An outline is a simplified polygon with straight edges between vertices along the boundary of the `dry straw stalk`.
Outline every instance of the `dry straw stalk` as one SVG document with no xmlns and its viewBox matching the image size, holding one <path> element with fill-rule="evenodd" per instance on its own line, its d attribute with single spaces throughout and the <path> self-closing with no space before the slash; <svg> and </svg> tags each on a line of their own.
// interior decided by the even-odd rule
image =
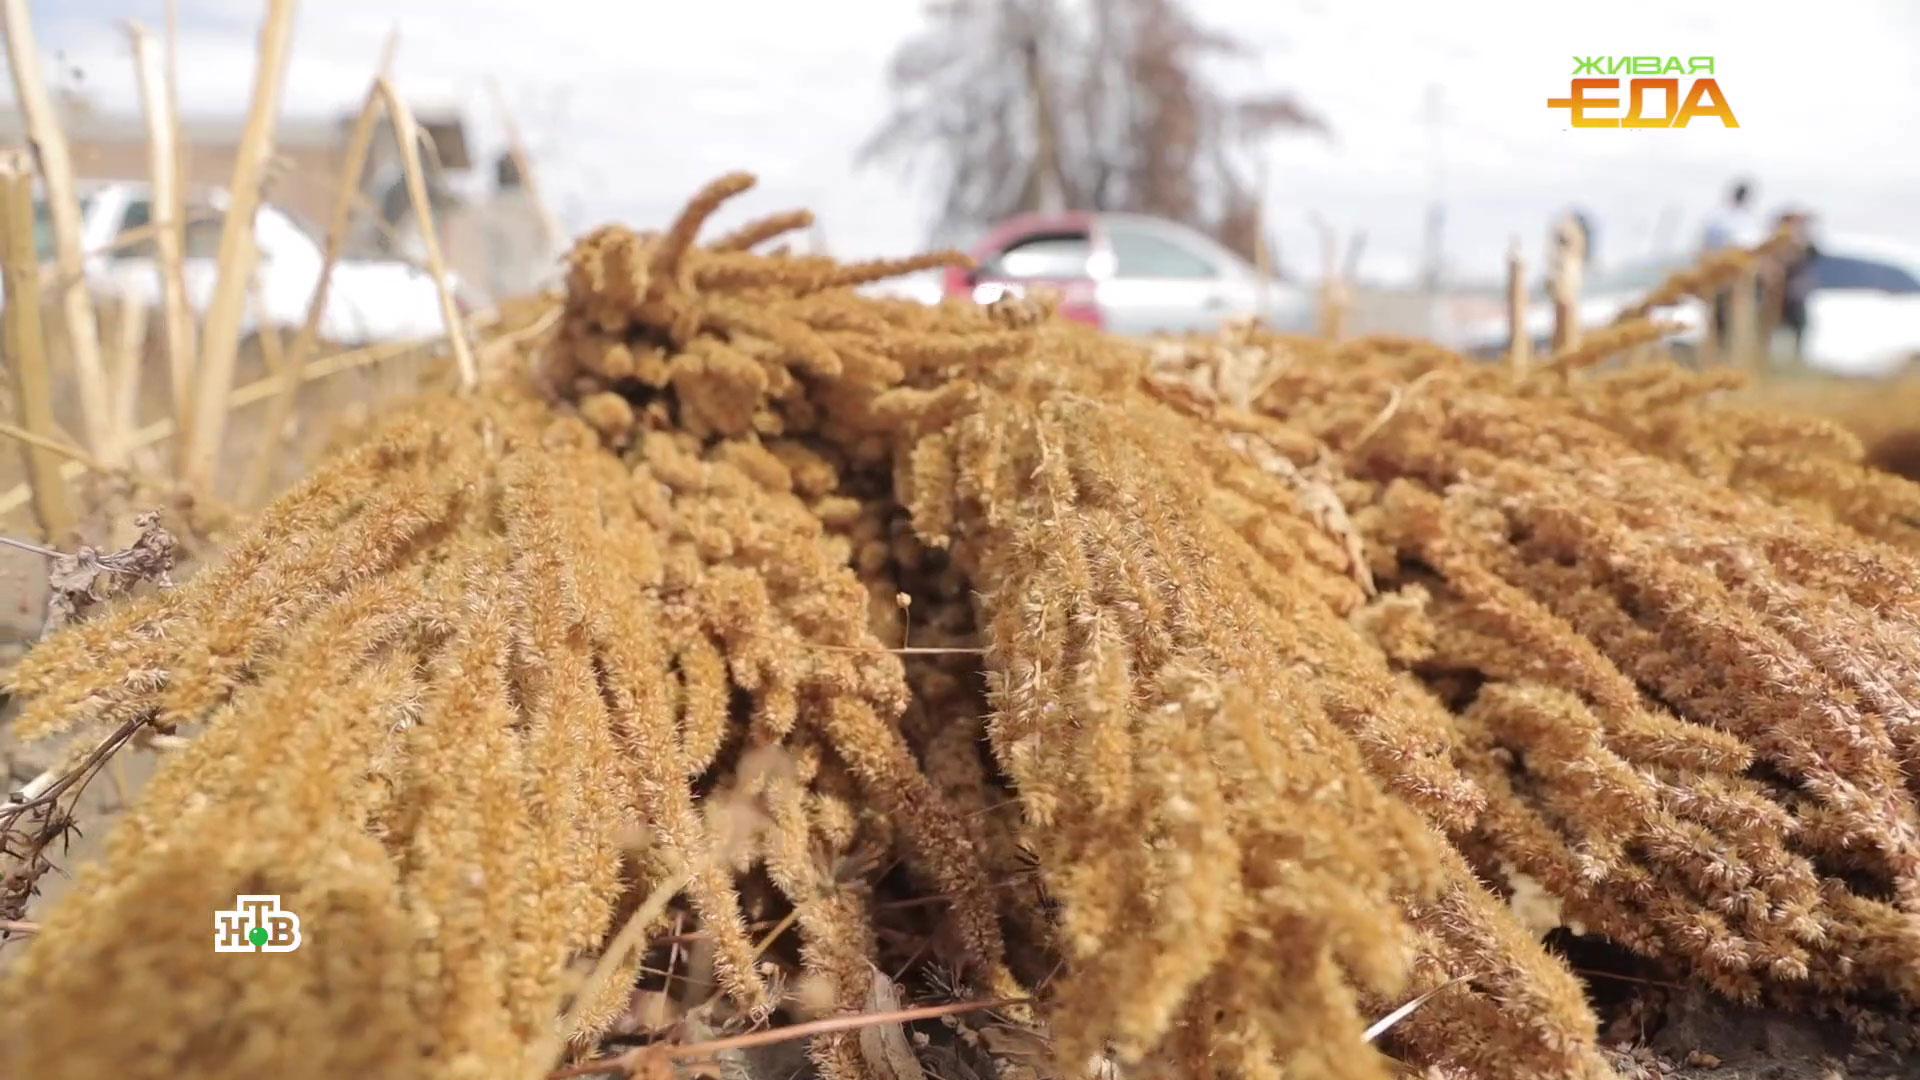
<svg viewBox="0 0 1920 1080">
<path fill-rule="evenodd" d="M 16 404 L 28 438 L 24 450 L 33 505 L 44 538 L 62 543 L 74 524 L 74 514 L 56 453 L 47 447 L 57 430 L 52 408 L 51 380 L 41 324 L 42 307 L 35 239 L 32 174 L 24 153 L 8 153 L 0 161 L 0 225 L 4 235 L 5 343 Z"/>
<path fill-rule="evenodd" d="M 507 139 L 509 155 L 538 216 L 542 231 L 542 255 L 555 251 L 562 242 L 565 234 L 542 192 L 534 166 L 517 122 L 497 79 L 489 77 L 486 84 Z"/>
<path fill-rule="evenodd" d="M 52 226 L 56 265 L 59 276 L 58 298 L 89 448 L 104 459 L 117 464 L 123 453 L 112 417 L 108 377 L 102 361 L 94 312 L 84 273 L 80 215 L 68 145 L 43 81 L 36 40 L 25 0 L 0 0 L 16 99 L 23 114 L 44 185 L 44 195 Z"/>
<path fill-rule="evenodd" d="M 194 374 L 193 406 L 180 448 L 180 472 L 193 486 L 212 491 L 226 424 L 226 399 L 231 387 L 251 278 L 256 264 L 255 213 L 261 202 L 267 167 L 273 154 L 273 139 L 295 9 L 294 0 L 269 0 L 259 36 L 254 85 L 247 118 L 228 188 L 229 201 L 219 244 L 217 277 L 207 309 L 201 342 L 202 352 Z"/>
<path fill-rule="evenodd" d="M 151 205 L 157 210 L 151 223 L 161 297 L 161 307 L 174 419 L 184 427 L 190 404 L 196 369 L 195 322 L 186 294 L 183 271 L 185 199 L 179 181 L 181 174 L 180 148 L 176 141 L 178 126 L 168 82 L 153 36 L 137 23 L 128 22 L 127 27 L 133 53 L 147 131 L 149 151 Z"/>
<path fill-rule="evenodd" d="M 263 429 L 267 441 L 249 465 L 240 489 L 242 506 L 254 504 L 265 494 L 278 448 L 278 437 L 292 416 L 307 365 L 317 346 L 331 296 L 332 275 L 346 238 L 379 119 L 384 111 L 400 152 L 408 193 L 427 253 L 446 330 L 464 387 L 477 386 L 478 372 L 469 337 L 454 300 L 449 275 L 441 253 L 418 150 L 419 129 L 408 108 L 383 75 L 376 78 L 350 132 L 326 232 L 321 271 L 301 325 L 286 355 L 286 371 L 279 374 L 279 391 L 269 398 Z"/>
</svg>

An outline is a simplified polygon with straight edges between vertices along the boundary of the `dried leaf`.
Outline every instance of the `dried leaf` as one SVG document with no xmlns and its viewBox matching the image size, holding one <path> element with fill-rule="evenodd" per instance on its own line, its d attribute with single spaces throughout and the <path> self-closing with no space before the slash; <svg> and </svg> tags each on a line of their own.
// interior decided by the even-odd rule
<svg viewBox="0 0 1920 1080">
<path fill-rule="evenodd" d="M 860 1029 L 858 1041 L 862 1057 L 877 1080 L 925 1080 L 925 1075 L 901 1023 L 869 1025 Z M 896 984 L 876 968 L 871 973 L 872 980 L 866 1003 L 868 1013 L 886 1013 L 898 1011 L 903 1007 Z"/>
<path fill-rule="evenodd" d="M 49 593 L 47 614 L 42 633 L 47 635 L 82 617 L 93 604 L 129 589 L 135 582 L 150 581 L 162 588 L 172 588 L 171 576 L 177 547 L 176 538 L 160 524 L 158 512 L 147 511 L 134 519 L 139 534 L 132 545 L 122 551 L 103 553 L 87 545 L 53 560 L 48 571 Z"/>
</svg>

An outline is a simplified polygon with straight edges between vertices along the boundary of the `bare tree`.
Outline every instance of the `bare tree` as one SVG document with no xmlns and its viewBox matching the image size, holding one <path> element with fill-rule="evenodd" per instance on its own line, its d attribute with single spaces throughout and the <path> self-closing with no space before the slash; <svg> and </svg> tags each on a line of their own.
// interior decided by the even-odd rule
<svg viewBox="0 0 1920 1080">
<path fill-rule="evenodd" d="M 929 7 L 930 26 L 896 52 L 890 79 L 898 101 L 890 117 L 863 149 L 862 158 L 932 159 L 945 177 L 940 225 L 947 228 L 974 227 L 1017 212 L 1069 206 L 1150 213 L 1195 225 L 1250 256 L 1257 243 L 1259 194 L 1249 179 L 1248 153 L 1263 138 L 1282 129 L 1327 131 L 1322 121 L 1289 95 L 1230 98 L 1209 79 L 1208 64 L 1246 55 L 1239 43 L 1194 21 L 1180 0 L 1095 0 L 1080 5 L 1059 0 L 944 0 Z"/>
<path fill-rule="evenodd" d="M 1078 202 L 1082 193 L 1068 184 L 1056 117 L 1055 62 L 1068 51 L 1067 28 L 1056 0 L 945 0 L 928 5 L 929 28 L 901 45 L 892 62 L 890 83 L 898 100 L 893 112 L 860 152 L 863 159 L 930 156 L 945 177 L 941 219 L 948 224 L 989 220 L 1020 211 Z"/>
</svg>

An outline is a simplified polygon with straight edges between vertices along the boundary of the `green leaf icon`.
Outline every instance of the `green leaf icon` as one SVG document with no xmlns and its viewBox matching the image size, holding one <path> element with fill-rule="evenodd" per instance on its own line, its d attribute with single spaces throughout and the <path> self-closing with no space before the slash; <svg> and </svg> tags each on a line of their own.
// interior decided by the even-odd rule
<svg viewBox="0 0 1920 1080">
<path fill-rule="evenodd" d="M 256 948 L 262 947 L 267 943 L 269 936 L 268 932 L 262 927 L 255 927 L 248 935 L 250 941 L 254 944 Z"/>
</svg>

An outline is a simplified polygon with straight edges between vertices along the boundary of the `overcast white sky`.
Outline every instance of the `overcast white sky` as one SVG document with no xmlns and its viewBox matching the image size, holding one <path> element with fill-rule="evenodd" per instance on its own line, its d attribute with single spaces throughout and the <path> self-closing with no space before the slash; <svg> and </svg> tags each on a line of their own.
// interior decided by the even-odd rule
<svg viewBox="0 0 1920 1080">
<path fill-rule="evenodd" d="M 1673 222 L 1673 243 L 1692 243 L 1702 215 L 1735 173 L 1757 178 L 1763 209 L 1791 202 L 1813 207 L 1831 232 L 1884 234 L 1920 248 L 1920 72 L 1911 61 L 1920 39 L 1920 4 L 1902 0 L 1614 0 L 1582 7 L 1511 0 L 1455 0 L 1442 4 L 1367 0 L 1193 0 L 1202 20 L 1246 43 L 1253 59 L 1221 69 L 1230 85 L 1288 89 L 1329 118 L 1334 138 L 1282 137 L 1270 143 L 1269 213 L 1291 269 L 1312 271 L 1311 212 L 1368 235 L 1363 273 L 1388 278 L 1410 274 L 1418 259 L 1427 202 L 1437 191 L 1446 206 L 1446 250 L 1457 272 L 1492 274 L 1510 236 L 1539 251 L 1549 215 L 1575 204 L 1595 215 L 1603 261 L 1645 254 L 1664 214 Z M 658 224 L 704 179 L 736 167 L 758 172 L 763 186 L 737 214 L 803 204 L 819 212 L 831 248 L 847 256 L 899 252 L 925 239 L 932 192 L 892 167 L 856 167 L 854 151 L 885 113 L 884 69 L 892 49 L 922 18 L 914 0 L 647 0 L 595 3 L 572 0 L 310 0 L 302 6 L 285 98 L 285 115 L 328 116 L 358 104 L 389 27 L 400 26 L 399 84 L 415 101 L 464 105 L 483 152 L 500 145 L 483 80 L 497 77 L 517 112 L 557 209 L 573 229 L 612 219 Z M 1575 53 L 1715 55 L 1720 85 L 1743 126 L 1729 131 L 1712 122 L 1680 130 L 1574 131 L 1544 100 L 1565 93 Z M 104 109 L 136 107 L 123 19 L 161 26 L 164 0 L 30 0 L 43 50 Z M 193 115 L 244 110 L 261 5 L 253 0 L 182 0 L 182 105 Z"/>
</svg>

